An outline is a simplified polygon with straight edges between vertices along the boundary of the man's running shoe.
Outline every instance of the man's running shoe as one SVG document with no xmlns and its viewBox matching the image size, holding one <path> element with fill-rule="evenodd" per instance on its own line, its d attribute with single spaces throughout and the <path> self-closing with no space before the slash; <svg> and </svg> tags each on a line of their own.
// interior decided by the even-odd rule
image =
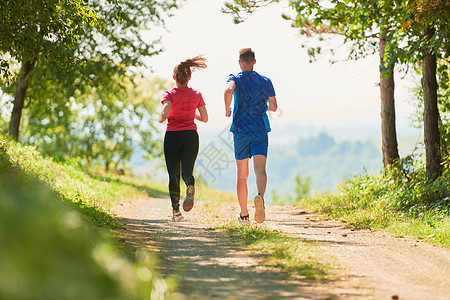
<svg viewBox="0 0 450 300">
<path fill-rule="evenodd" d="M 259 194 L 254 198 L 255 211 L 255 215 L 254 217 L 256 222 L 259 223 L 263 223 L 265 220 L 265 208 L 264 201 L 263 197 Z"/>
<path fill-rule="evenodd" d="M 194 204 L 194 198 L 195 190 L 194 186 L 188 186 L 186 192 L 186 197 L 183 202 L 183 210 L 187 212 L 188 212 L 193 208 Z"/>
<path fill-rule="evenodd" d="M 178 209 L 177 211 L 173 210 L 173 214 L 172 219 L 173 221 L 178 222 L 184 219 L 184 218 L 180 211 Z"/>
<path fill-rule="evenodd" d="M 249 215 L 245 216 L 242 216 L 240 212 L 239 212 L 238 216 L 238 220 L 241 224 L 245 225 L 249 225 L 250 224 Z"/>
</svg>

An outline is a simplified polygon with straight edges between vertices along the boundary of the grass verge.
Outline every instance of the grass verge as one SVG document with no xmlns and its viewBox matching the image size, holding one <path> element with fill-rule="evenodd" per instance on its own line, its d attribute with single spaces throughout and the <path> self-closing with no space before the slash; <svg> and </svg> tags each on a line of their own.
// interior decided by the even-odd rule
<svg viewBox="0 0 450 300">
<path fill-rule="evenodd" d="M 270 230 L 256 225 L 242 226 L 233 221 L 226 225 L 217 228 L 215 229 L 229 233 L 232 237 L 248 246 L 252 249 L 267 254 L 265 266 L 278 268 L 291 274 L 303 277 L 304 278 L 318 280 L 333 279 L 330 270 L 335 266 L 330 262 L 323 262 L 323 258 L 313 244 L 291 237 L 287 236 L 276 230 Z"/>
<path fill-rule="evenodd" d="M 84 172 L 74 163 L 59 164 L 43 158 L 33 149 L 1 138 L 0 146 L 0 299 L 161 299 L 168 294 L 167 282 L 155 272 L 156 259 L 150 252 L 137 249 L 125 253 L 118 245 L 118 240 L 111 238 L 111 231 L 121 226 L 110 214 L 108 209 L 123 199 L 131 199 L 144 196 L 150 188 L 157 190 L 157 187 L 135 185 L 117 180 L 113 177 L 98 177 Z"/>
<path fill-rule="evenodd" d="M 56 193 L 70 205 L 79 210 L 97 225 L 113 229 L 121 226 L 112 216 L 112 207 L 122 202 L 150 196 L 158 197 L 165 194 L 164 187 L 160 184 L 150 182 L 133 177 L 122 176 L 97 172 L 87 172 L 81 169 L 77 163 L 69 160 L 62 164 L 54 162 L 49 158 L 43 158 L 34 148 L 7 141 L 4 139 L 0 141 L 0 149 L 4 154 L 11 166 L 26 174 L 36 176 L 39 180 L 44 182 Z"/>
<path fill-rule="evenodd" d="M 387 172 L 369 173 L 354 176 L 346 181 L 339 187 L 337 192 L 332 194 L 326 193 L 297 200 L 296 205 L 321 214 L 325 214 L 346 222 L 351 226 L 362 228 L 387 231 L 399 237 L 407 236 L 426 241 L 438 245 L 446 247 L 450 246 L 450 178 L 448 170 L 434 182 L 428 182 L 422 171 L 406 172 L 395 169 Z"/>
</svg>

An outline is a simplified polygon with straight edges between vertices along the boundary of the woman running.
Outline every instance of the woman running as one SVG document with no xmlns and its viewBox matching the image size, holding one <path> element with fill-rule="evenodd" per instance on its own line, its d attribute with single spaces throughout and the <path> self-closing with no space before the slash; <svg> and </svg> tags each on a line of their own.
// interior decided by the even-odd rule
<svg viewBox="0 0 450 300">
<path fill-rule="evenodd" d="M 206 68 L 207 59 L 200 55 L 193 58 L 188 59 L 175 66 L 173 73 L 173 78 L 177 86 L 170 90 L 166 91 L 162 100 L 163 108 L 159 121 L 161 123 L 168 119 L 167 127 L 164 139 L 164 153 L 169 179 L 169 193 L 171 200 L 173 212 L 173 221 L 177 222 L 183 219 L 180 209 L 180 174 L 187 187 L 186 193 L 186 197 L 183 202 L 183 210 L 187 212 L 191 210 L 194 204 L 195 184 L 195 179 L 193 175 L 194 164 L 199 150 L 199 138 L 196 125 L 194 119 L 204 122 L 208 122 L 208 116 L 205 103 L 200 92 L 188 87 L 188 83 L 191 78 L 191 74 L 194 70 Z"/>
</svg>

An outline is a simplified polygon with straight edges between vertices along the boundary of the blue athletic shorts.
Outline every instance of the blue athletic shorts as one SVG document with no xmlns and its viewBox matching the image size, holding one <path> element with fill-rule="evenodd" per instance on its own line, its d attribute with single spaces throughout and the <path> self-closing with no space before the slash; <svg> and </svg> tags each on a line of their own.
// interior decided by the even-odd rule
<svg viewBox="0 0 450 300">
<path fill-rule="evenodd" d="M 267 131 L 259 131 L 257 132 L 234 132 L 233 134 L 235 157 L 236 160 L 240 160 L 250 158 L 255 155 L 263 155 L 267 158 L 268 146 L 268 135 Z"/>
</svg>

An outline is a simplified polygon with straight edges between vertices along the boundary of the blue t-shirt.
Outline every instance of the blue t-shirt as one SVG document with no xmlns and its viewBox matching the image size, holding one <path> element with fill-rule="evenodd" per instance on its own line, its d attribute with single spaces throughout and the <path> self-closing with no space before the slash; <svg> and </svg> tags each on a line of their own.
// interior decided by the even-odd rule
<svg viewBox="0 0 450 300">
<path fill-rule="evenodd" d="M 266 113 L 268 108 L 267 102 L 269 97 L 275 97 L 275 92 L 272 83 L 269 78 L 261 75 L 254 71 L 248 71 L 235 74 L 231 74 L 228 79 L 227 83 L 231 81 L 235 82 L 234 98 L 233 121 L 230 130 L 232 132 L 240 132 L 271 131 L 269 121 Z"/>
</svg>

